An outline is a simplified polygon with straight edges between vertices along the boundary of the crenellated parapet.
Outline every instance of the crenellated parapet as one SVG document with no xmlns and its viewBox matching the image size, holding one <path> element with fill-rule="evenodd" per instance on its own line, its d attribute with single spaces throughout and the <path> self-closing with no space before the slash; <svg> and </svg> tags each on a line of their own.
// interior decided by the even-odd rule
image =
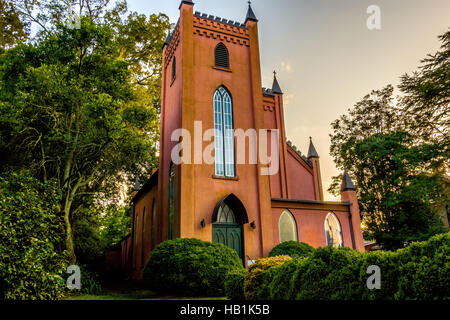
<svg viewBox="0 0 450 320">
<path fill-rule="evenodd" d="M 178 46 L 180 41 L 180 32 L 179 19 L 173 32 L 169 34 L 168 38 L 166 42 L 168 46 L 165 52 L 165 63 L 164 67 L 167 67 L 170 62 L 172 57 Z"/>
<path fill-rule="evenodd" d="M 208 38 L 218 39 L 225 42 L 241 45 L 249 46 L 249 34 L 248 30 L 245 25 L 240 23 L 214 16 L 200 13 L 201 12 L 195 12 L 193 22 L 194 26 L 194 35 L 207 37 Z"/>
</svg>

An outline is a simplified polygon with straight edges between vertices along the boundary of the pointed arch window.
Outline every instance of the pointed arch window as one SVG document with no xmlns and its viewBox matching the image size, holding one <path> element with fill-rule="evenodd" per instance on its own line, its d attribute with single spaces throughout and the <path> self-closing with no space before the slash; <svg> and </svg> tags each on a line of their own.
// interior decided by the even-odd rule
<svg viewBox="0 0 450 320">
<path fill-rule="evenodd" d="M 279 229 L 279 241 L 280 243 L 288 241 L 298 241 L 297 227 L 296 222 L 293 216 L 289 211 L 285 210 L 280 216 L 278 225 Z"/>
<path fill-rule="evenodd" d="M 174 56 L 172 63 L 172 81 L 174 81 L 176 77 L 176 59 Z"/>
<path fill-rule="evenodd" d="M 136 212 L 135 223 L 135 246 L 139 245 L 138 244 L 138 238 L 139 224 L 138 215 Z"/>
<path fill-rule="evenodd" d="M 222 204 L 219 208 L 217 216 L 217 223 L 236 223 L 236 219 L 233 211 L 226 203 L 222 203 Z"/>
<path fill-rule="evenodd" d="M 155 246 L 156 242 L 156 199 L 153 200 L 152 211 L 152 216 L 151 235 L 151 248 L 152 250 Z"/>
<path fill-rule="evenodd" d="M 142 236 L 141 243 L 141 264 L 144 264 L 145 262 L 145 243 L 146 225 L 146 209 L 145 206 L 143 210 L 142 221 L 142 229 L 141 238 Z"/>
<path fill-rule="evenodd" d="M 231 97 L 228 91 L 222 86 L 216 90 L 214 97 L 214 108 L 215 148 L 215 176 L 235 177 L 235 166 L 234 143 L 233 105 Z"/>
<path fill-rule="evenodd" d="M 327 216 L 325 220 L 325 233 L 327 246 L 340 247 L 344 246 L 343 245 L 342 234 L 340 223 L 338 219 L 334 213 L 330 212 Z"/>
<path fill-rule="evenodd" d="M 215 51 L 215 66 L 221 68 L 229 69 L 230 65 L 229 60 L 229 54 L 228 50 L 224 44 L 220 43 L 216 46 Z"/>
<path fill-rule="evenodd" d="M 174 178 L 175 176 L 174 167 L 173 163 L 171 163 L 169 173 L 169 222 L 169 232 L 168 236 L 169 240 L 175 239 L 174 238 Z"/>
</svg>

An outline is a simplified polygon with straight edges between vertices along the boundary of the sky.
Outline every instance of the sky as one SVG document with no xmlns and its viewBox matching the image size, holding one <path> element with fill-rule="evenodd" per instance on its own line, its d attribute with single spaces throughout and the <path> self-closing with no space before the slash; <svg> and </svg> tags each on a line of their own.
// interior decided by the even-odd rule
<svg viewBox="0 0 450 320">
<path fill-rule="evenodd" d="M 400 75 L 415 71 L 427 54 L 436 52 L 440 46 L 438 36 L 450 28 L 450 0 L 252 0 L 252 7 L 259 22 L 259 36 L 263 87 L 271 87 L 274 69 L 284 93 L 286 136 L 306 155 L 311 135 L 320 159 L 325 200 L 336 200 L 327 192 L 332 176 L 339 174 L 329 153 L 330 143 L 331 123 L 373 90 L 381 89 L 389 84 L 398 85 Z M 246 0 L 194 0 L 194 10 L 244 23 L 248 5 Z M 130 10 L 146 14 L 163 12 L 168 15 L 174 24 L 178 20 L 180 0 L 128 0 Z M 371 4 L 380 7 L 381 26 L 380 30 L 368 30 L 367 21 L 371 15 L 366 12 Z"/>
</svg>

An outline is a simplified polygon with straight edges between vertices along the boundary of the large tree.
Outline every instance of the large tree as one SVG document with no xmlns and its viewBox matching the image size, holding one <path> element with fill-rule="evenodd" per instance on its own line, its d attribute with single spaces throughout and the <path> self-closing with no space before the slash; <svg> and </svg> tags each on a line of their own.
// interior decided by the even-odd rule
<svg viewBox="0 0 450 320">
<path fill-rule="evenodd" d="M 19 14 L 16 9 L 11 0 L 0 0 L 0 49 L 3 48 L 12 46 L 18 42 L 26 40 L 28 34 L 29 28 L 29 24 L 21 20 Z"/>
<path fill-rule="evenodd" d="M 2 170 L 27 167 L 43 182 L 55 179 L 62 193 L 62 200 L 57 208 L 65 222 L 65 243 L 72 263 L 76 261 L 72 227 L 77 215 L 94 202 L 100 203 L 111 199 L 123 183 L 131 180 L 136 174 L 147 175 L 158 162 L 155 156 L 158 137 L 158 91 L 160 54 L 156 50 L 161 48 L 169 25 L 167 17 L 163 15 L 153 15 L 148 20 L 141 16 L 131 15 L 125 22 L 119 19 L 114 22 L 99 24 L 88 14 L 81 19 L 81 28 L 71 28 L 58 23 L 51 32 L 42 35 L 32 44 L 20 44 L 0 55 L 0 141 L 1 165 Z M 148 70 L 155 69 L 145 81 L 137 81 L 140 72 L 138 65 L 149 66 Z M 121 28 L 134 32 L 134 46 L 124 40 L 129 36 Z M 144 54 L 135 49 L 143 44 L 149 48 Z M 127 29 L 125 25 L 135 23 Z"/>
<path fill-rule="evenodd" d="M 440 51 L 424 60 L 419 70 L 411 75 L 404 75 L 401 79 L 402 96 L 396 99 L 393 94 L 394 88 L 390 85 L 381 90 L 377 90 L 366 96 L 344 115 L 332 123 L 331 153 L 339 169 L 347 169 L 356 182 L 359 197 L 361 213 L 368 237 L 374 238 L 388 249 L 394 249 L 402 246 L 404 241 L 421 240 L 440 230 L 435 211 L 438 203 L 449 201 L 449 195 L 444 186 L 448 167 L 449 152 L 448 135 L 449 129 L 448 116 L 450 69 L 450 32 L 440 37 L 444 44 Z M 340 177 L 335 177 L 330 189 L 336 195 L 339 191 Z"/>
</svg>

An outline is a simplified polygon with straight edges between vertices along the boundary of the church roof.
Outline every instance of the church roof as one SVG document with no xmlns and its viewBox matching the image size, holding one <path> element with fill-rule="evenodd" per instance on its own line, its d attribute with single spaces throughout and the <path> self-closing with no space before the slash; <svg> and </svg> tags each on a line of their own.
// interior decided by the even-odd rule
<svg viewBox="0 0 450 320">
<path fill-rule="evenodd" d="M 158 182 L 159 170 L 156 170 L 146 182 L 142 185 L 138 191 L 134 196 L 131 201 L 131 202 L 136 203 L 146 192 L 152 188 L 157 185 Z"/>
<path fill-rule="evenodd" d="M 303 160 L 309 167 L 313 168 L 313 166 L 312 162 L 308 160 L 294 144 L 289 140 L 287 140 L 287 145 Z"/>
<path fill-rule="evenodd" d="M 248 20 L 256 22 L 258 22 L 258 20 L 251 7 L 251 3 L 249 1 L 249 5 L 246 18 L 245 22 L 249 21 Z"/>
<path fill-rule="evenodd" d="M 310 136 L 310 143 L 308 153 L 307 159 L 308 157 L 308 159 L 313 157 L 318 158 L 319 156 L 313 144 L 312 139 Z"/>
<path fill-rule="evenodd" d="M 274 92 L 273 94 L 272 89 L 263 87 L 262 90 L 263 94 L 267 95 L 274 96 Z"/>
<path fill-rule="evenodd" d="M 341 186 L 341 191 L 352 190 L 356 190 L 356 188 L 353 183 L 346 169 L 343 176 L 343 178 Z"/>
</svg>

